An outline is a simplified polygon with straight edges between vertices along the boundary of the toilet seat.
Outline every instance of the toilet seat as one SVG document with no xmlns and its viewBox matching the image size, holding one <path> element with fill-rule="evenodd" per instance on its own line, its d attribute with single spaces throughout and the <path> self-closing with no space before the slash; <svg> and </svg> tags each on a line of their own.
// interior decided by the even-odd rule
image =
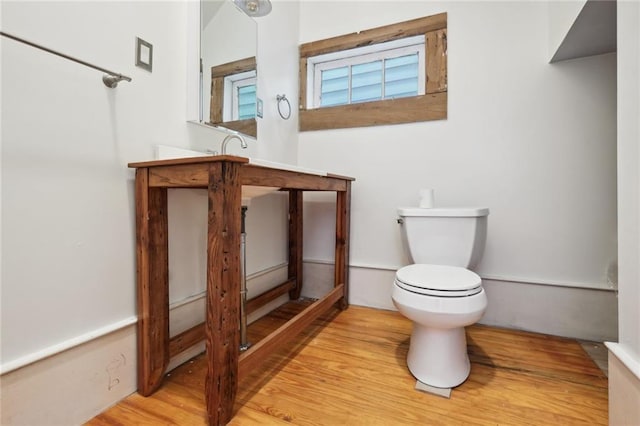
<svg viewBox="0 0 640 426">
<path fill-rule="evenodd" d="M 465 268 L 442 265 L 418 264 L 414 264 L 404 267 L 397 271 L 395 280 L 395 284 L 399 287 L 410 292 L 423 295 L 437 297 L 465 297 L 477 294 L 482 291 L 481 278 L 475 273 Z"/>
</svg>

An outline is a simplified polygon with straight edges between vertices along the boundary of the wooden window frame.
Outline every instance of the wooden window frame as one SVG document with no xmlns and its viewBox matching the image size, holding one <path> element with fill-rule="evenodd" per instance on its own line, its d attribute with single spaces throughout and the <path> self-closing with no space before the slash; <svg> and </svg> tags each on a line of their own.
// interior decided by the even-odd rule
<svg viewBox="0 0 640 426">
<path fill-rule="evenodd" d="M 299 48 L 300 69 L 299 74 L 299 131 L 305 131 L 360 127 L 406 123 L 446 119 L 447 115 L 447 13 L 439 14 L 318 41 L 302 44 Z M 312 109 L 307 107 L 307 61 L 309 57 L 405 38 L 425 34 L 426 66 L 426 93 L 419 96 Z"/>
<path fill-rule="evenodd" d="M 225 77 L 257 69 L 256 61 L 256 57 L 251 57 L 211 67 L 211 87 L 209 124 L 234 130 L 257 138 L 257 123 L 255 118 L 242 120 L 228 121 L 224 121 L 223 116 Z"/>
</svg>

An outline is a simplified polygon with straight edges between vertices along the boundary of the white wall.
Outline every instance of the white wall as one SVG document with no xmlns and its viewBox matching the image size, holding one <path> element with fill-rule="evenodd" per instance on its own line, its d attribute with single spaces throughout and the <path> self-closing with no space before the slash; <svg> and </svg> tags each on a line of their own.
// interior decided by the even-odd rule
<svg viewBox="0 0 640 426">
<path fill-rule="evenodd" d="M 434 186 L 440 205 L 482 204 L 491 207 L 489 242 L 481 274 L 602 287 L 609 260 L 615 257 L 615 74 L 615 59 L 612 55 L 548 66 L 546 6 L 533 3 L 303 2 L 277 0 L 271 15 L 259 19 L 259 95 L 265 101 L 265 118 L 258 121 L 259 138 L 244 153 L 272 160 L 292 162 L 354 176 L 351 263 L 363 266 L 356 297 L 373 307 L 390 289 L 385 273 L 407 262 L 395 222 L 395 207 L 417 203 L 417 189 Z M 155 144 L 217 149 L 224 134 L 185 124 L 186 89 L 193 79 L 186 75 L 184 62 L 188 55 L 188 2 L 12 2 L 2 1 L 2 29 L 129 75 L 135 79 L 111 91 L 102 85 L 99 73 L 2 38 L 2 219 L 1 360 L 3 365 L 73 340 L 130 320 L 135 314 L 135 269 L 133 201 L 133 173 L 125 163 L 153 158 Z M 449 120 L 439 122 L 297 134 L 297 43 L 445 11 L 449 11 Z M 44 395 L 19 408 L 29 416 L 23 424 L 61 409 L 65 424 L 82 422 L 88 412 L 133 390 L 130 365 L 116 393 L 104 385 L 107 365 L 122 352 L 135 357 L 128 331 L 97 346 L 82 346 L 82 355 L 64 358 L 65 370 L 55 377 L 41 373 L 48 365 L 62 365 L 59 357 L 51 364 L 38 363 L 2 377 L 2 391 L 24 384 Z M 201 264 L 201 243 L 192 241 L 204 228 L 172 219 L 170 226 L 186 239 L 172 238 L 171 245 L 185 254 L 184 263 L 174 258 L 171 265 L 172 302 L 203 290 L 202 278 L 192 274 Z M 332 260 L 332 242 L 321 226 L 333 224 L 321 214 L 332 205 L 321 197 L 310 205 L 305 217 L 305 249 L 308 259 Z M 249 240 L 268 242 L 262 217 L 282 208 L 282 196 L 275 195 L 253 202 L 249 215 Z M 84 402 L 74 395 L 61 402 L 55 386 L 60 376 L 78 382 L 101 377 L 77 394 L 105 397 L 78 414 L 64 408 Z M 136 35 L 154 44 L 154 71 L 150 74 L 132 65 Z M 182 213 L 199 221 L 203 211 L 199 192 L 171 193 L 169 206 L 188 205 Z M 249 270 L 254 273 L 286 260 L 283 247 L 266 253 L 254 245 Z M 284 93 L 292 101 L 293 117 L 286 122 L 277 115 L 275 96 Z M 633 334 L 634 308 L 632 302 L 624 313 L 626 331 Z M 2 397 L 3 424 L 18 409 Z M 269 215 L 268 223 L 280 230 L 284 223 Z M 82 375 L 71 374 L 91 362 Z M 380 275 L 368 266 L 383 267 Z M 633 283 L 624 290 L 633 296 Z M 350 19 L 334 19 L 340 13 Z"/>
<path fill-rule="evenodd" d="M 3 372 L 33 361 L 43 360 L 2 376 L 2 424 L 79 424 L 135 389 L 135 335 L 133 327 L 120 328 L 135 321 L 135 255 L 133 185 L 133 172 L 125 166 L 129 162 L 153 158 L 153 144 L 188 145 L 185 118 L 185 8 L 182 3 L 44 2 L 2 2 L 2 30 L 133 77 L 132 83 L 123 82 L 115 89 L 108 89 L 101 83 L 101 73 L 2 37 L 2 206 L 1 359 Z M 134 67 L 135 36 L 154 44 L 153 73 Z M 109 380 L 110 364 L 122 359 L 117 380 Z"/>
<path fill-rule="evenodd" d="M 618 92 L 618 246 L 620 260 L 619 271 L 619 343 L 608 343 L 610 376 L 609 381 L 610 396 L 609 401 L 610 424 L 640 424 L 640 408 L 638 404 L 640 397 L 640 172 L 640 123 L 638 119 L 640 113 L 640 3 L 620 0 L 617 4 Z"/>
<path fill-rule="evenodd" d="M 477 270 L 483 277 L 520 285 L 528 283 L 607 289 L 607 270 L 616 259 L 616 55 L 608 55 L 548 65 L 548 4 L 533 2 L 303 2 L 301 6 L 301 43 L 442 12 L 448 12 L 449 103 L 447 120 L 412 124 L 300 133 L 299 140 L 299 164 L 353 176 L 351 262 L 352 266 L 394 269 L 408 262 L 396 220 L 396 207 L 417 205 L 419 188 L 435 188 L 437 206 L 477 205 L 491 208 L 486 252 Z M 310 260 L 331 260 L 333 255 L 331 243 L 307 237 L 304 255 Z M 389 299 L 391 282 L 371 283 L 370 293 L 379 293 L 380 299 Z M 615 318 L 615 305 L 607 298 L 609 317 Z M 314 203 L 309 208 L 327 208 L 321 203 Z M 332 19 L 339 14 L 351 19 Z M 615 329 L 604 336 L 615 336 Z"/>
<path fill-rule="evenodd" d="M 620 264 L 619 276 L 620 342 L 640 363 L 640 175 L 639 171 L 640 161 L 640 121 L 640 52 L 640 7 L 637 2 L 619 2 L 618 17 L 618 179 L 619 242 Z"/>
<path fill-rule="evenodd" d="M 297 118 L 298 82 L 298 27 L 299 5 L 298 1 L 285 0 L 272 0 L 273 8 L 269 15 L 256 19 L 258 23 L 258 96 L 264 101 L 264 119 L 258 119 L 258 137 L 260 141 L 257 147 L 256 157 L 293 164 L 297 164 L 298 128 Z M 278 113 L 276 96 L 285 94 L 290 101 L 291 107 L 291 117 L 287 120 L 282 119 Z M 283 105 L 283 113 L 287 111 Z"/>
<path fill-rule="evenodd" d="M 127 162 L 152 158 L 154 143 L 187 145 L 187 134 L 184 120 L 185 88 L 184 54 L 184 8 L 181 3 L 21 2 L 2 2 L 2 30 L 131 76 L 134 81 L 120 83 L 116 89 L 108 89 L 102 84 L 99 72 L 4 38 L 2 42 L 2 196 L 3 202 L 2 339 L 2 363 L 134 314 L 135 270 L 133 197 L 133 171 L 127 168 Z M 153 74 L 134 66 L 135 36 L 143 38 L 154 45 Z"/>
<path fill-rule="evenodd" d="M 48 361 L 40 361 L 2 376 L 2 393 L 18 391 L 25 382 L 33 389 L 32 398 L 19 407 L 2 397 L 2 424 L 18 418 L 22 424 L 37 424 L 40 418 L 56 419 L 57 424 L 78 424 L 133 390 L 135 357 L 130 324 L 135 321 L 135 243 L 133 170 L 127 169 L 127 162 L 153 159 L 156 144 L 217 150 L 224 133 L 187 124 L 187 87 L 193 83 L 185 63 L 190 54 L 188 14 L 193 2 L 2 2 L 2 30 L 133 77 L 133 81 L 108 90 L 101 82 L 101 73 L 2 37 L 2 209 L 1 358 L 3 372 L 51 355 Z M 204 246 L 200 235 L 206 234 L 206 220 L 201 222 L 206 203 L 199 191 L 171 191 L 169 203 L 171 238 L 170 288 L 172 304 L 204 290 Z M 248 218 L 249 272 L 253 274 L 286 262 L 286 214 L 286 196 L 275 195 L 254 201 Z M 283 161 L 295 155 L 296 134 L 290 131 L 291 123 L 260 123 L 266 134 L 283 138 L 272 145 L 251 140 L 247 154 Z M 130 363 L 118 389 L 103 387 L 102 380 L 87 382 L 92 377 L 106 376 L 105 363 L 122 352 Z M 134 66 L 135 36 L 154 44 L 153 73 Z M 55 374 L 66 375 L 69 386 L 83 391 L 60 398 L 55 386 L 58 379 L 41 371 L 59 363 L 65 367 Z M 264 289 L 281 279 L 273 274 L 260 278 L 258 287 Z M 277 79 L 297 77 L 297 66 Z M 113 330 L 127 330 L 115 342 L 110 337 Z M 293 27 L 274 18 L 272 25 L 283 25 L 291 32 Z M 185 327 L 195 318 L 180 319 L 180 326 Z M 88 341 L 70 352 L 57 352 Z M 297 22 L 291 44 L 297 44 Z M 78 410 L 67 410 L 71 404 L 78 404 Z M 81 364 L 83 374 L 75 374 Z M 288 37 L 283 29 L 279 37 Z"/>
</svg>

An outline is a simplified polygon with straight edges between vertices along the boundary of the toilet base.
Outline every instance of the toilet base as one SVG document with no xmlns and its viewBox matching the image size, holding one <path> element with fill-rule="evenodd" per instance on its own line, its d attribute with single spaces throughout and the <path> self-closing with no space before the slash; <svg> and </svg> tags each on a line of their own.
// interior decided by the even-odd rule
<svg viewBox="0 0 640 426">
<path fill-rule="evenodd" d="M 407 359 L 408 368 L 416 379 L 431 386 L 442 388 L 451 388 L 459 385 L 466 380 L 470 372 L 470 363 L 467 352 L 465 331 L 464 327 L 442 329 L 428 328 L 414 322 Z"/>
</svg>

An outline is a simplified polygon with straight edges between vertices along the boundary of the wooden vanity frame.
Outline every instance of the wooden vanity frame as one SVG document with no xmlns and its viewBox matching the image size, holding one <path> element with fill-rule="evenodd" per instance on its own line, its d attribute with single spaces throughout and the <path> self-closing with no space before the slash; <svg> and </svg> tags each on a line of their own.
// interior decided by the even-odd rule
<svg viewBox="0 0 640 426">
<path fill-rule="evenodd" d="M 205 388 L 209 425 L 225 425 L 232 417 L 238 382 L 266 359 L 268 355 L 308 326 L 337 302 L 341 309 L 347 309 L 351 183 L 353 178 L 335 175 L 322 176 L 252 165 L 247 158 L 225 155 L 130 163 L 128 167 L 135 168 L 137 285 L 138 330 L 138 392 L 145 396 L 152 394 L 161 384 L 171 357 L 205 338 L 208 369 Z M 239 353 L 239 324 L 241 273 L 240 265 L 241 185 L 278 187 L 289 192 L 289 250 L 288 281 L 248 302 L 248 312 L 288 292 L 293 299 L 299 297 L 302 284 L 302 216 L 304 191 L 336 191 L 335 284 L 333 290 L 245 352 Z M 206 322 L 174 337 L 169 338 L 168 237 L 167 188 L 203 188 L 208 190 L 207 279 Z"/>
</svg>

